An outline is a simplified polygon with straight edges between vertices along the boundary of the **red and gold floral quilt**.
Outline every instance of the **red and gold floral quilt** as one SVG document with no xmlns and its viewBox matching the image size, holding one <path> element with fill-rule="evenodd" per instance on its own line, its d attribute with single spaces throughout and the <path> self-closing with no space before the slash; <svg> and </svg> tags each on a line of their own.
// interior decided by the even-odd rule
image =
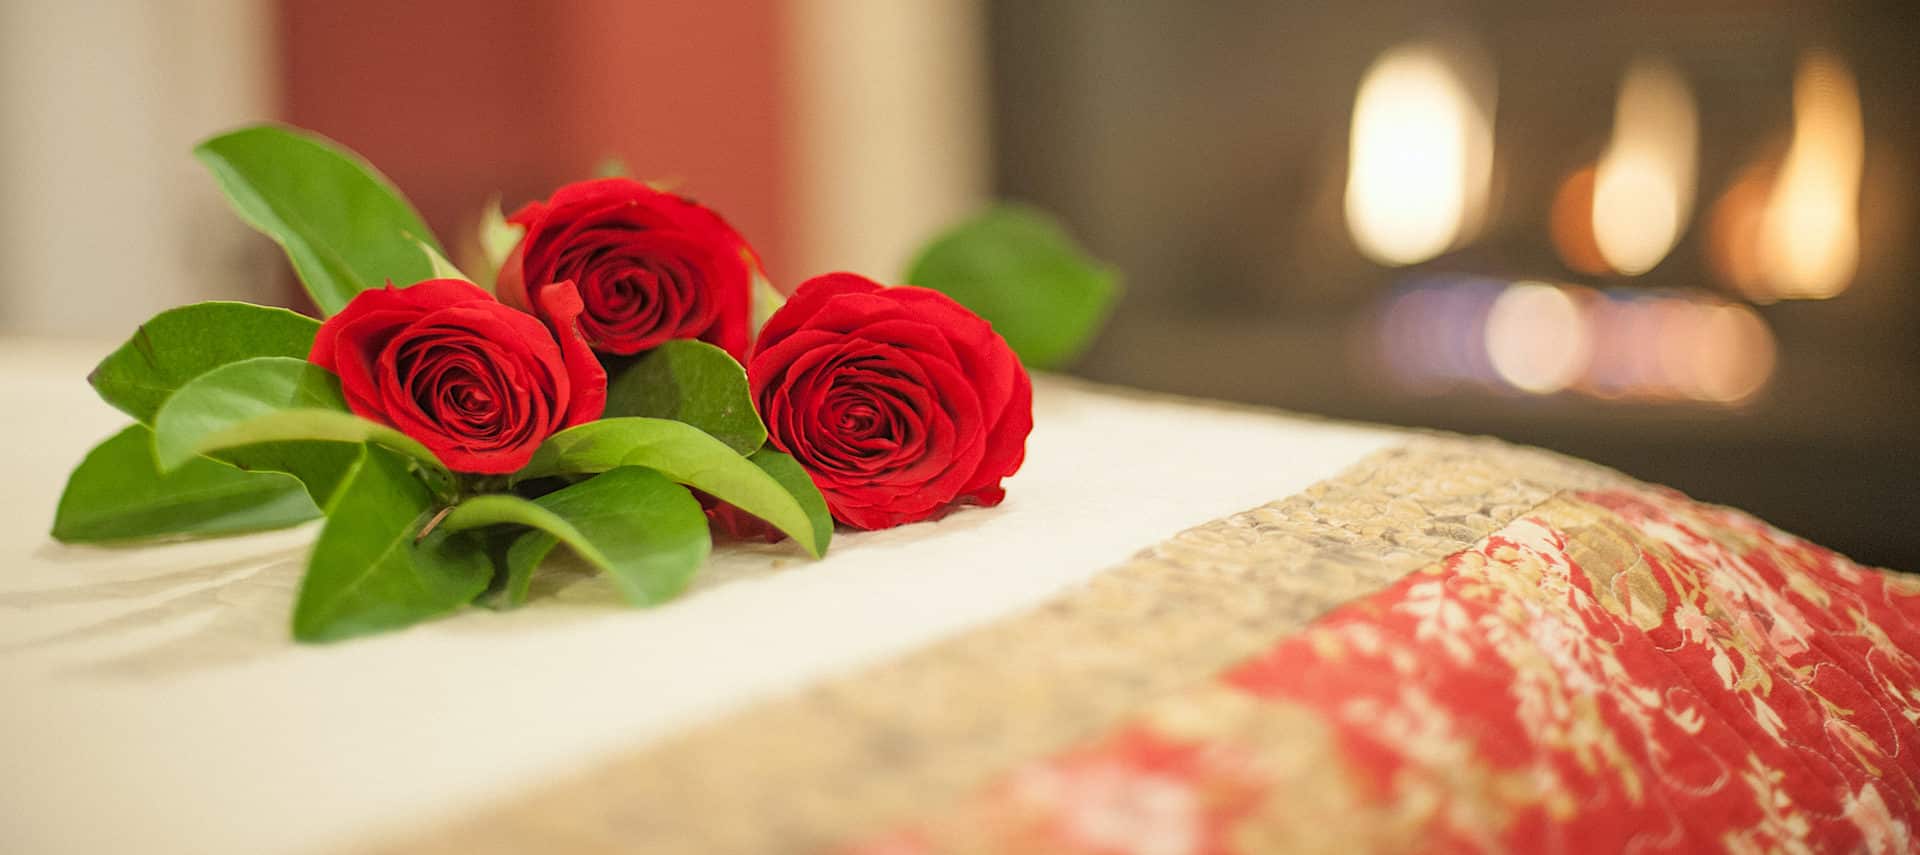
<svg viewBox="0 0 1920 855">
<path fill-rule="evenodd" d="M 410 850 L 493 851 L 556 841 L 595 851 L 834 851 L 852 853 L 1048 852 L 1129 855 L 1295 852 L 1900 852 L 1913 850 L 1920 788 L 1920 580 L 1864 566 L 1750 517 L 1589 465 L 1485 441 L 1430 437 L 1378 455 L 1305 493 L 1185 532 L 1038 610 L 693 731 L 408 846 Z"/>
<path fill-rule="evenodd" d="M 1614 489 L 1559 496 L 1474 544 L 1324 618 L 1216 675 L 1065 751 L 1010 771 L 959 806 L 869 842 L 861 852 L 1028 851 L 1178 855 L 1189 853 L 1328 851 L 1909 851 L 1920 810 L 1920 629 L 1920 584 L 1907 577 L 1874 571 L 1734 511 L 1700 505 L 1668 490 Z"/>
</svg>

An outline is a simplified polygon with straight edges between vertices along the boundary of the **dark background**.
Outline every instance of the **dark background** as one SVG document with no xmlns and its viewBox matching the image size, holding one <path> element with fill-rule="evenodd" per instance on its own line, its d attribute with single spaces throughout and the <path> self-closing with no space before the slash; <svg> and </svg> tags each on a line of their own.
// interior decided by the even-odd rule
<svg viewBox="0 0 1920 855">
<path fill-rule="evenodd" d="M 1867 563 L 1920 570 L 1920 532 L 1912 502 L 1920 474 L 1920 299 L 1914 227 L 1920 32 L 1913 3 L 1790 4 L 1785 2 L 1316 4 L 992 0 L 988 5 L 997 191 L 1059 212 L 1089 249 L 1121 270 L 1128 290 L 1109 327 L 1077 369 L 1100 380 L 1354 418 L 1494 435 L 1591 459 L 1706 500 L 1731 504 Z M 1675 289 L 1741 301 L 1706 261 L 1706 212 L 1744 164 L 1788 138 L 1796 60 L 1816 46 L 1844 60 L 1857 79 L 1865 134 L 1859 265 L 1850 288 L 1834 298 L 1755 305 L 1778 344 L 1772 382 L 1740 406 L 1667 400 L 1607 400 L 1565 392 L 1535 397 L 1484 385 L 1417 393 L 1392 380 L 1377 357 L 1377 317 L 1395 287 L 1422 275 L 1455 274 L 1547 280 L 1625 292 Z M 1468 33 L 1484 50 L 1497 80 L 1492 211 L 1478 239 L 1410 268 L 1381 267 L 1356 251 L 1341 220 L 1347 141 L 1356 88 L 1371 61 L 1397 44 L 1435 32 Z M 1675 249 L 1654 269 L 1637 277 L 1592 276 L 1567 268 L 1548 236 L 1548 213 L 1562 178 L 1600 153 L 1611 128 L 1614 92 L 1631 57 L 1649 53 L 1670 59 L 1690 81 L 1699 111 L 1699 183 L 1693 216 Z"/>
</svg>

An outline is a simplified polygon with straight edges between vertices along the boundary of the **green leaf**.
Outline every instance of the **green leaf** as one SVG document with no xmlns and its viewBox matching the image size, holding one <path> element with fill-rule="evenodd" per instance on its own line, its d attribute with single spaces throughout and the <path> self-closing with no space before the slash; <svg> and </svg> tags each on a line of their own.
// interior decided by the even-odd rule
<svg viewBox="0 0 1920 855">
<path fill-rule="evenodd" d="M 142 324 L 131 338 L 103 360 L 87 378 L 104 401 L 149 426 L 163 401 L 184 383 L 216 367 L 247 358 L 273 356 L 305 358 L 311 349 L 320 322 L 285 309 L 235 302 L 201 302 L 164 311 Z"/>
<path fill-rule="evenodd" d="M 605 418 L 636 416 L 669 419 L 693 425 L 720 440 L 741 454 L 751 454 L 765 442 L 766 430 L 754 408 L 744 369 L 729 354 L 714 345 L 694 340 L 671 340 L 641 356 L 613 376 L 609 384 Z"/>
<path fill-rule="evenodd" d="M 200 455 L 266 443 L 313 441 L 356 443 L 377 442 L 435 468 L 444 468 L 429 450 L 397 430 L 353 415 L 345 404 L 337 377 L 298 358 L 262 357 L 229 364 L 205 374 L 182 387 L 159 409 L 154 428 L 155 456 L 163 470 L 169 470 Z"/>
<path fill-rule="evenodd" d="M 626 178 L 631 177 L 631 172 L 624 159 L 616 155 L 609 155 L 601 160 L 595 165 L 592 177 L 596 179 L 617 178 Z"/>
<path fill-rule="evenodd" d="M 241 218 L 282 246 L 307 290 L 324 314 L 335 314 L 356 294 L 392 281 L 404 286 L 433 276 L 432 266 L 418 249 L 417 241 L 445 254 L 420 216 L 388 180 L 358 156 L 317 135 L 271 125 L 256 125 L 215 137 L 200 144 L 194 153 L 209 169 Z"/>
<path fill-rule="evenodd" d="M 410 470 L 407 460 L 377 446 L 362 446 L 360 456 L 327 509 L 327 519 L 315 544 L 294 608 L 293 637 L 303 642 L 323 642 L 403 627 L 458 610 L 485 590 L 492 573 L 491 564 L 476 537 L 436 529 L 422 538 L 421 531 L 437 511 L 433 494 Z"/>
<path fill-rule="evenodd" d="M 503 595 L 509 606 L 523 603 L 533 569 L 556 542 L 565 544 L 586 561 L 605 573 L 632 605 L 661 603 L 683 591 L 710 551 L 710 535 L 704 511 L 688 490 L 649 468 L 617 468 L 531 501 L 509 494 L 482 494 L 460 504 L 443 520 L 441 527 L 452 532 L 502 524 L 526 525 L 551 541 L 542 546 L 538 536 L 524 535 L 508 549 L 508 583 Z"/>
<path fill-rule="evenodd" d="M 165 311 L 142 325 L 132 338 L 107 357 L 89 378 L 105 400 L 150 426 L 162 405 L 178 388 L 214 369 L 251 358 L 280 357 L 303 361 L 310 351 L 320 322 L 284 309 L 233 302 L 204 302 Z M 306 483 L 314 505 L 323 505 L 357 453 L 353 449 L 331 444 L 295 442 L 264 444 L 217 455 L 222 460 L 243 470 L 288 473 Z"/>
<path fill-rule="evenodd" d="M 455 279 L 468 282 L 475 281 L 462 271 L 432 246 L 422 241 L 416 241 L 417 246 L 427 259 L 431 273 L 431 278 L 440 279 Z"/>
<path fill-rule="evenodd" d="M 786 303 L 786 296 L 779 292 L 765 276 L 756 272 L 753 278 L 750 294 L 750 302 L 752 330 L 757 331 L 763 328 L 768 319 Z"/>
<path fill-rule="evenodd" d="M 768 474 L 796 499 L 810 519 L 815 536 L 824 551 L 832 536 L 834 523 L 823 495 L 802 466 L 791 456 L 766 445 L 751 455 L 749 460 Z"/>
<path fill-rule="evenodd" d="M 1103 325 L 1117 292 L 1116 274 L 1085 254 L 1053 219 L 1038 210 L 1019 206 L 999 206 L 953 227 L 924 247 L 905 275 L 905 282 L 941 291 L 990 322 L 1030 369 L 1059 368 L 1080 353 Z"/>
<path fill-rule="evenodd" d="M 304 484 L 314 505 L 324 508 L 359 456 L 357 445 L 332 441 L 282 441 L 261 443 L 213 452 L 208 456 L 244 471 L 290 475 Z"/>
<path fill-rule="evenodd" d="M 504 559 L 506 571 L 505 582 L 496 595 L 484 602 L 488 607 L 500 610 L 516 608 L 524 604 L 528 598 L 534 573 L 548 555 L 560 542 L 557 537 L 540 530 L 530 530 L 515 538 L 506 551 Z"/>
<path fill-rule="evenodd" d="M 508 222 L 502 210 L 500 197 L 497 193 L 489 201 L 483 210 L 479 230 L 479 241 L 488 266 L 495 272 L 502 267 L 523 236 L 525 227 Z"/>
<path fill-rule="evenodd" d="M 131 425 L 93 449 L 70 476 L 57 509 L 51 536 L 65 543 L 108 542 L 170 536 L 213 536 L 284 528 L 319 517 L 319 511 L 299 481 L 279 473 L 248 473 L 206 458 L 196 458 L 163 475 L 153 458 L 151 433 L 144 425 Z"/>
<path fill-rule="evenodd" d="M 773 477 L 717 439 L 682 422 L 653 418 L 625 417 L 599 420 L 564 430 L 547 439 L 527 466 L 513 476 L 516 482 L 560 474 L 598 473 L 625 466 L 640 466 L 657 470 L 671 479 L 703 491 L 777 527 L 817 558 L 828 545 L 816 532 L 813 521 L 799 501 Z"/>
</svg>

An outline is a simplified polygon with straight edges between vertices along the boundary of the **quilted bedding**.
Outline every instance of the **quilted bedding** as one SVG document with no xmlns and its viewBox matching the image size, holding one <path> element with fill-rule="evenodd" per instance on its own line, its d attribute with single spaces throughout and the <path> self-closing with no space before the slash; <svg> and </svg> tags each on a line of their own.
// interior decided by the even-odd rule
<svg viewBox="0 0 1920 855">
<path fill-rule="evenodd" d="M 129 550 L 63 548 L 45 541 L 45 520 L 71 461 L 122 420 L 74 382 L 98 356 L 0 342 L 0 380 L 45 402 L 0 426 L 0 452 L 26 488 L 0 497 L 0 544 L 18 547 L 0 584 L 0 852 L 242 852 L 1063 853 L 1909 851 L 1920 810 L 1920 585 L 1910 576 L 1864 567 L 1731 509 L 1708 506 L 1594 465 L 1503 443 L 1340 423 L 1041 378 L 1030 457 L 1004 506 L 885 532 L 845 533 L 820 563 L 765 545 L 722 549 L 694 592 L 662 608 L 636 613 L 588 576 L 566 576 L 515 613 L 476 613 L 367 641 L 316 648 L 291 644 L 284 625 L 310 531 Z"/>
<path fill-rule="evenodd" d="M 1737 512 L 1697 504 L 1669 490 L 1621 488 L 1558 495 L 1473 544 L 1321 619 L 1198 684 L 1171 693 L 1091 738 L 1006 773 L 959 804 L 856 847 L 861 852 L 1032 851 L 1171 855 L 1175 853 L 1413 851 L 1635 852 L 1909 851 L 1920 806 L 1920 661 L 1920 585 L 1908 577 L 1872 571 Z"/>
<path fill-rule="evenodd" d="M 1920 584 L 1912 577 L 1864 567 L 1745 515 L 1564 458 L 1483 441 L 1430 438 L 1376 455 L 1306 493 L 1188 531 L 1038 610 L 682 736 L 407 847 L 459 852 L 557 840 L 600 851 L 830 850 L 850 853 L 1049 852 L 1162 855 L 1277 852 L 1696 852 L 1909 851 L 1920 804 Z"/>
</svg>

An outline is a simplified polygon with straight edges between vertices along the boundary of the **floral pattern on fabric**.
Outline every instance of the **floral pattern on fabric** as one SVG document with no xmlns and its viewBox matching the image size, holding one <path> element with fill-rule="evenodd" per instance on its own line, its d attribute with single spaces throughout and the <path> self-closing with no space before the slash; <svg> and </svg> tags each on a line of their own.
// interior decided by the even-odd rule
<svg viewBox="0 0 1920 855">
<path fill-rule="evenodd" d="M 967 803 L 853 848 L 860 852 L 1046 851 L 1146 855 L 1287 851 L 1776 852 L 1912 850 L 1920 809 L 1920 586 L 1913 578 L 1869 569 L 1741 514 L 1650 488 L 1563 494 L 1450 557 L 1327 616 L 1204 684 L 1164 698 L 1105 736 L 1007 774 Z"/>
</svg>

